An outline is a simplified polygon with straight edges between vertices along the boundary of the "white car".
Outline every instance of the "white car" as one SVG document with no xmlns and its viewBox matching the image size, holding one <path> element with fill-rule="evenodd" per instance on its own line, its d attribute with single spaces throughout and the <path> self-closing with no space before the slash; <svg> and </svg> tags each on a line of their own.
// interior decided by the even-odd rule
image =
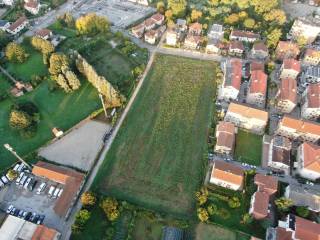
<svg viewBox="0 0 320 240">
<path fill-rule="evenodd" d="M 1 181 L 5 184 L 9 182 L 8 178 L 6 176 L 2 176 L 1 179 Z"/>
<path fill-rule="evenodd" d="M 60 189 L 58 188 L 56 188 L 53 194 L 53 198 L 57 198 L 58 194 L 60 191 Z"/>
<path fill-rule="evenodd" d="M 29 177 L 23 186 L 24 186 L 24 187 L 26 190 L 28 186 L 32 179 L 33 178 Z"/>
<path fill-rule="evenodd" d="M 19 185 L 23 186 L 26 181 L 28 177 L 27 175 L 24 175 L 21 179 L 19 183 Z"/>
<path fill-rule="evenodd" d="M 21 172 L 19 176 L 16 180 L 16 185 L 19 185 L 19 183 L 21 179 L 25 174 L 23 171 L 22 174 Z"/>
<path fill-rule="evenodd" d="M 41 183 L 37 190 L 36 194 L 39 194 L 37 195 L 41 194 L 42 190 L 43 192 L 44 190 L 45 189 L 47 184 L 43 182 L 44 183 Z"/>
<path fill-rule="evenodd" d="M 13 169 L 14 171 L 18 171 L 18 169 L 20 165 L 19 163 L 15 165 Z"/>
<path fill-rule="evenodd" d="M 14 207 L 15 206 L 11 205 L 7 208 L 6 213 L 8 213 L 9 214 Z"/>
<path fill-rule="evenodd" d="M 51 197 L 55 189 L 55 187 L 53 186 L 51 186 L 48 192 L 48 195 Z"/>
<path fill-rule="evenodd" d="M 63 189 L 60 189 L 59 194 L 58 192 L 58 197 L 60 197 L 63 191 Z"/>
</svg>

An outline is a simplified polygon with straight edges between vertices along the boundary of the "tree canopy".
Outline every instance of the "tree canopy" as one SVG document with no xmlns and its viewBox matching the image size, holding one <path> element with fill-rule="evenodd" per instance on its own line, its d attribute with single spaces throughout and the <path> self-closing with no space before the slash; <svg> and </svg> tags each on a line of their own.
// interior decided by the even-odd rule
<svg viewBox="0 0 320 240">
<path fill-rule="evenodd" d="M 5 54 L 8 60 L 14 62 L 18 63 L 22 63 L 28 58 L 29 54 L 27 54 L 24 48 L 20 45 L 14 42 L 10 42 L 6 47 Z"/>
<path fill-rule="evenodd" d="M 76 20 L 75 24 L 77 31 L 81 34 L 94 34 L 107 32 L 109 30 L 110 24 L 106 17 L 99 16 L 94 13 L 87 13 L 89 14 L 80 17 Z"/>
</svg>

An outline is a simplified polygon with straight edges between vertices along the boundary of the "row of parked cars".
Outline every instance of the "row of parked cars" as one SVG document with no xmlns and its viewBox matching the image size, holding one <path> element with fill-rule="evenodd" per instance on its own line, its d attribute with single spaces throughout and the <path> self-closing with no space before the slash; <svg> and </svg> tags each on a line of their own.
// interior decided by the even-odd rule
<svg viewBox="0 0 320 240">
<path fill-rule="evenodd" d="M 46 215 L 41 215 L 34 212 L 33 213 L 31 212 L 25 211 L 17 208 L 12 205 L 10 205 L 7 209 L 7 213 L 25 220 L 28 221 L 32 222 L 39 225 L 43 223 L 45 216 Z"/>
</svg>

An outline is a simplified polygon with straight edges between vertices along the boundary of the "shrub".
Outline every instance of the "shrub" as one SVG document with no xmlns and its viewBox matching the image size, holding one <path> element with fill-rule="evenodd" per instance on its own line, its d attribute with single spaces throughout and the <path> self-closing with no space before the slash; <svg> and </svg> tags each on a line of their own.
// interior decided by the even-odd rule
<svg viewBox="0 0 320 240">
<path fill-rule="evenodd" d="M 233 197 L 228 200 L 228 204 L 230 208 L 239 208 L 241 205 L 241 203 L 238 197 Z"/>
<path fill-rule="evenodd" d="M 230 218 L 230 214 L 228 210 L 224 208 L 221 208 L 219 211 L 219 216 L 224 219 L 226 219 Z"/>
<path fill-rule="evenodd" d="M 214 204 L 210 204 L 207 208 L 209 215 L 212 215 L 210 216 L 214 215 L 219 214 L 219 210 L 217 206 Z"/>
<path fill-rule="evenodd" d="M 310 213 L 309 209 L 305 206 L 298 206 L 296 209 L 297 215 L 304 218 L 308 217 L 309 213 Z"/>
<path fill-rule="evenodd" d="M 81 203 L 86 206 L 91 206 L 95 205 L 96 201 L 96 198 L 92 192 L 86 192 L 82 194 L 81 199 Z"/>
<path fill-rule="evenodd" d="M 31 126 L 32 121 L 32 117 L 27 113 L 26 112 L 15 109 L 13 109 L 10 114 L 9 121 L 10 126 L 14 129 L 21 130 L 25 129 Z"/>
<path fill-rule="evenodd" d="M 101 205 L 100 205 L 103 210 L 105 213 L 109 221 L 114 221 L 120 216 L 120 212 L 118 207 L 118 203 L 116 199 L 109 197 L 102 201 Z"/>
<path fill-rule="evenodd" d="M 205 222 L 209 219 L 209 215 L 206 209 L 204 208 L 198 208 L 197 213 L 198 217 L 201 222 Z"/>
<path fill-rule="evenodd" d="M 75 224 L 80 226 L 83 227 L 87 222 L 90 218 L 91 214 L 88 210 L 84 209 L 80 210 L 77 214 L 75 218 Z"/>
</svg>

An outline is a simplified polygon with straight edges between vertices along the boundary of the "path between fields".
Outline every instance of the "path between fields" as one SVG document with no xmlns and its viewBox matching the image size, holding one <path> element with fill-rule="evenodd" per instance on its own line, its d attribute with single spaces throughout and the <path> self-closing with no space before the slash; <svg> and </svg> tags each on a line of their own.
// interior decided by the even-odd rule
<svg viewBox="0 0 320 240">
<path fill-rule="evenodd" d="M 90 188 L 99 169 L 105 158 L 107 153 L 111 146 L 113 141 L 117 134 L 133 103 L 142 85 L 152 65 L 156 51 L 152 51 L 154 52 L 151 52 L 149 60 L 145 70 L 136 88 L 135 89 L 133 94 L 130 99 L 117 124 L 113 131 L 113 133 L 110 138 L 105 145 L 103 149 L 97 162 L 93 168 L 83 188 L 83 191 L 88 191 Z M 72 210 L 72 212 L 68 220 L 65 225 L 64 230 L 62 233 L 62 235 L 61 239 L 65 239 L 66 240 L 70 238 L 71 234 L 71 226 L 73 223 L 75 216 L 76 213 L 80 210 L 82 206 L 80 201 L 77 201 L 76 205 L 75 206 Z"/>
</svg>

